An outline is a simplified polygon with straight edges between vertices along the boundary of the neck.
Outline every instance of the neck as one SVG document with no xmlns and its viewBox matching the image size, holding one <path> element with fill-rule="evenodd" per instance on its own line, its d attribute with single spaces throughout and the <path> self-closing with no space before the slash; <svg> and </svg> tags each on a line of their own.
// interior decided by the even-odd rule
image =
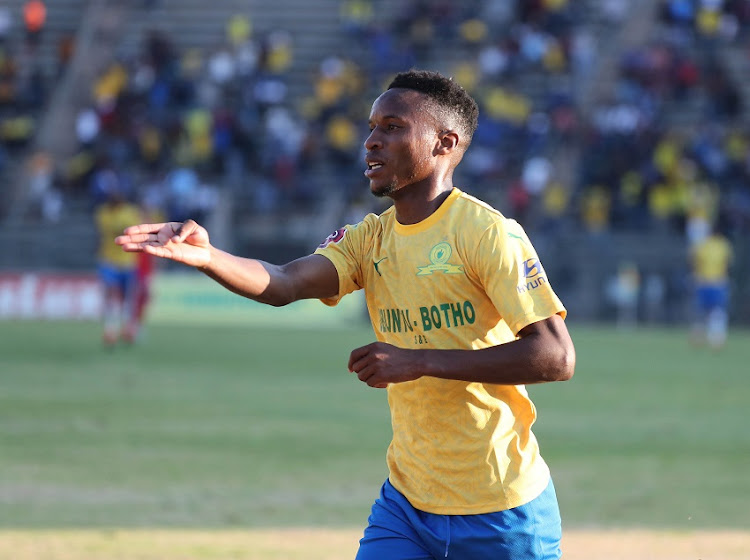
<svg viewBox="0 0 750 560">
<path fill-rule="evenodd" d="M 453 184 L 449 182 L 444 185 L 423 191 L 416 185 L 400 190 L 397 197 L 393 197 L 397 221 L 403 225 L 411 225 L 421 222 L 435 212 L 450 194 L 453 188 Z"/>
</svg>

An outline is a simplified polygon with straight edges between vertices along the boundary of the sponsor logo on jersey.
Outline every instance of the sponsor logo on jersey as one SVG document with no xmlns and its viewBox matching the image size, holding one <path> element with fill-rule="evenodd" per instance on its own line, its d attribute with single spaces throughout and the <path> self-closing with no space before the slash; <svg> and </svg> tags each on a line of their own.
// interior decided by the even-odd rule
<svg viewBox="0 0 750 560">
<path fill-rule="evenodd" d="M 518 285 L 517 288 L 518 293 L 525 293 L 535 289 L 542 285 L 547 283 L 547 279 L 543 268 L 539 260 L 535 258 L 528 258 L 522 264 L 523 272 L 526 282 Z"/>
<path fill-rule="evenodd" d="M 345 237 L 346 233 L 346 228 L 341 227 L 329 235 L 317 248 L 324 248 L 331 243 L 337 243 L 341 241 Z"/>
<path fill-rule="evenodd" d="M 476 312 L 470 300 L 462 302 L 457 302 L 443 303 L 426 307 L 420 307 L 419 310 L 424 332 L 434 329 L 449 328 L 463 326 L 466 324 L 473 324 L 476 319 Z"/>
<path fill-rule="evenodd" d="M 446 242 L 441 242 L 432 248 L 429 254 L 429 259 L 432 264 L 424 267 L 418 267 L 417 276 L 426 275 L 430 275 L 438 271 L 447 274 L 464 274 L 462 265 L 457 265 L 449 264 L 448 262 L 452 254 L 452 247 Z"/>
<path fill-rule="evenodd" d="M 416 321 L 412 322 L 408 309 L 392 308 L 384 308 L 378 310 L 380 323 L 380 332 L 392 332 L 397 333 L 410 331 L 414 331 L 413 327 L 417 325 Z"/>
<path fill-rule="evenodd" d="M 526 260 L 523 264 L 524 268 L 524 276 L 528 279 L 533 278 L 543 273 L 542 269 L 541 264 L 538 259 L 532 258 Z"/>
<path fill-rule="evenodd" d="M 470 301 L 447 302 L 429 306 L 422 306 L 417 309 L 423 332 L 447 328 L 455 328 L 473 324 L 476 320 L 476 310 Z M 417 314 L 411 314 L 409 309 L 393 308 L 382 308 L 378 310 L 380 332 L 391 333 L 414 332 L 415 328 L 419 326 L 420 321 L 411 318 Z"/>
</svg>

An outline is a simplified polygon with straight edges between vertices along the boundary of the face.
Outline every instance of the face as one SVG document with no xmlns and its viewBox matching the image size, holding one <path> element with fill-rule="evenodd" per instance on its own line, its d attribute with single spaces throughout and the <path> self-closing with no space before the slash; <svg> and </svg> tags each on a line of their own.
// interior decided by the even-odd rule
<svg viewBox="0 0 750 560">
<path fill-rule="evenodd" d="M 435 171 L 435 149 L 439 142 L 437 125 L 431 114 L 425 111 L 425 96 L 419 92 L 403 89 L 392 89 L 386 91 L 374 102 L 369 120 L 370 134 L 365 142 L 367 170 L 364 175 L 370 180 L 370 191 L 377 196 L 395 197 L 399 191 L 406 186 L 428 180 Z"/>
</svg>

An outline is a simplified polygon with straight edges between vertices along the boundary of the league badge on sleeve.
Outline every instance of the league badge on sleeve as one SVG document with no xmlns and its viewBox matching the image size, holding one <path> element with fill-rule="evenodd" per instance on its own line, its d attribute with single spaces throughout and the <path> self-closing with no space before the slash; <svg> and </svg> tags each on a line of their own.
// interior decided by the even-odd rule
<svg viewBox="0 0 750 560">
<path fill-rule="evenodd" d="M 329 245 L 331 243 L 337 243 L 341 241 L 345 237 L 346 233 L 346 228 L 343 227 L 338 229 L 329 235 L 318 247 L 322 249 Z"/>
</svg>

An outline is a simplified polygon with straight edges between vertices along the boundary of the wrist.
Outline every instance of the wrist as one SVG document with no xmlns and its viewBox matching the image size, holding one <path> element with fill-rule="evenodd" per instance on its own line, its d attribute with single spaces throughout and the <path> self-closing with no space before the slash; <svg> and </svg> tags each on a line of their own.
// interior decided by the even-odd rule
<svg viewBox="0 0 750 560">
<path fill-rule="evenodd" d="M 435 366 L 440 362 L 434 359 L 434 350 L 416 349 L 413 351 L 417 353 L 416 362 L 417 363 L 415 379 L 425 376 L 435 377 L 439 377 L 438 367 Z"/>
<path fill-rule="evenodd" d="M 209 244 L 207 248 L 207 258 L 205 263 L 197 265 L 195 268 L 204 273 L 210 273 L 213 271 L 214 255 L 215 251 L 214 247 Z"/>
</svg>

